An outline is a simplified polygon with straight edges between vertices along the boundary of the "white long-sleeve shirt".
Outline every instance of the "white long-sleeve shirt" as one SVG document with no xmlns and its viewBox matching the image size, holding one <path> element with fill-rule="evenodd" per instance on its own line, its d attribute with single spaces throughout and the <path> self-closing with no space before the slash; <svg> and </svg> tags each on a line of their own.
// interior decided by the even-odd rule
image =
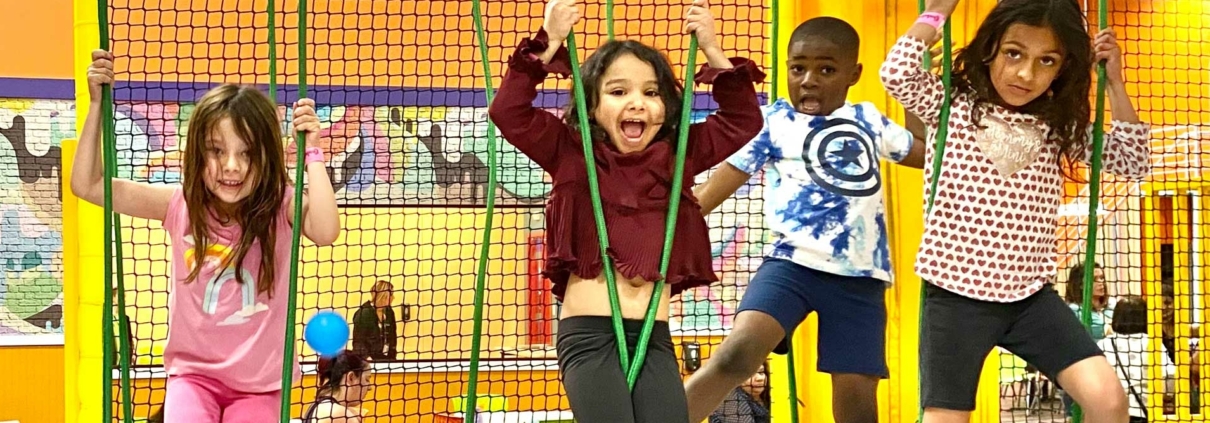
<svg viewBox="0 0 1210 423">
<path fill-rule="evenodd" d="M 1023 136 L 1028 130 L 1048 134 L 1046 124 L 1032 115 L 1017 113 L 993 104 L 981 105 L 982 120 L 976 121 L 976 103 L 971 93 L 956 92 L 952 99 L 948 133 L 940 174 L 934 174 L 930 166 L 925 166 L 925 199 L 930 196 L 932 179 L 939 178 L 933 209 L 926 217 L 924 232 L 915 265 L 916 274 L 939 287 L 973 299 L 1010 303 L 1030 296 L 1052 280 L 1057 271 L 1057 223 L 1063 183 L 1057 159 L 1060 147 L 1044 138 Z M 922 67 L 922 57 L 927 47 L 922 41 L 903 36 L 891 50 L 879 73 L 887 91 L 928 126 L 931 140 L 937 132 L 944 91 L 942 80 Z M 1149 124 L 1115 121 L 1103 144 L 1103 171 L 1128 179 L 1141 179 L 1150 172 Z M 980 133 L 977 124 L 987 125 L 996 119 L 1008 123 L 996 131 Z M 933 163 L 934 143 L 927 143 L 925 164 Z M 1085 151 L 1085 161 L 1091 159 L 1091 148 Z"/>
</svg>

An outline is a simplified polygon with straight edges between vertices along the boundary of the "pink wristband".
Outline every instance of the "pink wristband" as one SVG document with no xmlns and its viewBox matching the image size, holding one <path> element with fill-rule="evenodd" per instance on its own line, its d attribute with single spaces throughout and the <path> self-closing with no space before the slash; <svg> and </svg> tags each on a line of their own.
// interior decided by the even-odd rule
<svg viewBox="0 0 1210 423">
<path fill-rule="evenodd" d="M 318 162 L 322 163 L 325 162 L 324 155 L 321 149 L 317 147 L 309 147 L 305 149 L 305 153 L 304 162 L 308 165 L 314 162 Z"/>
<path fill-rule="evenodd" d="M 946 20 L 946 16 L 942 14 L 934 12 L 926 12 L 919 16 L 916 22 L 926 24 L 936 29 L 940 29 Z"/>
</svg>

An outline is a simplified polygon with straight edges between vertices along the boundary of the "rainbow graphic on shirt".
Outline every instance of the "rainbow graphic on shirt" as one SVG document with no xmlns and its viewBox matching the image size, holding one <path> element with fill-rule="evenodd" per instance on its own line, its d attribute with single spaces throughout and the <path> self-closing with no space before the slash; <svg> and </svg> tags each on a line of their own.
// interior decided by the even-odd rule
<svg viewBox="0 0 1210 423">
<path fill-rule="evenodd" d="M 202 302 L 202 311 L 208 315 L 214 315 L 218 310 L 222 287 L 229 282 L 239 284 L 234 264 L 230 263 L 234 252 L 229 246 L 218 244 L 208 245 L 200 256 L 197 252 L 191 235 L 186 235 L 183 239 L 187 246 L 183 257 L 190 272 L 198 265 L 204 266 L 200 275 L 213 274 L 207 281 Z M 237 325 L 247 322 L 251 316 L 268 310 L 268 305 L 257 302 L 256 293 L 257 281 L 247 267 L 241 267 L 240 274 L 244 283 L 240 286 L 241 300 L 241 308 L 217 324 L 220 326 Z"/>
</svg>

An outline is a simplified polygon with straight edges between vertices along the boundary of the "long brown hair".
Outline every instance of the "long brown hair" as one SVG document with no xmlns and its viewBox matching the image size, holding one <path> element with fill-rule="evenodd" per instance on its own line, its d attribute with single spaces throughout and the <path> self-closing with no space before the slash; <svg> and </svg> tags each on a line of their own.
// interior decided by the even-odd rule
<svg viewBox="0 0 1210 423">
<path fill-rule="evenodd" d="M 1069 269 L 1067 284 L 1064 300 L 1070 304 L 1082 305 L 1084 296 L 1084 279 L 1086 274 L 1084 264 L 1080 263 Z M 1108 291 L 1104 296 L 1098 297 L 1094 295 L 1092 301 L 1094 311 L 1102 309 L 1108 305 Z M 1094 263 L 1094 269 L 1103 269 L 1099 263 Z M 1093 281 L 1094 285 L 1099 282 Z"/>
<path fill-rule="evenodd" d="M 606 132 L 593 118 L 593 112 L 600 101 L 600 91 L 604 75 L 608 69 L 619 57 L 629 54 L 652 66 L 656 75 L 659 94 L 665 109 L 664 123 L 654 137 L 653 142 L 666 141 L 676 136 L 680 123 L 683 85 L 678 80 L 666 56 L 654 48 L 633 40 L 613 40 L 603 44 L 585 60 L 581 67 L 587 113 L 590 127 L 590 135 L 594 141 L 604 140 L 606 145 L 612 145 L 607 138 Z M 566 124 L 574 130 L 578 130 L 580 124 L 575 101 L 571 101 L 567 106 L 563 117 Z M 671 142 L 675 149 L 675 139 Z"/>
<path fill-rule="evenodd" d="M 237 205 L 235 216 L 242 230 L 233 254 L 221 265 L 225 268 L 234 262 L 236 279 L 241 284 L 245 283 L 240 268 L 253 243 L 259 241 L 262 255 L 257 292 L 271 295 L 275 274 L 275 227 L 289 181 L 285 163 L 281 125 L 275 105 L 268 97 L 255 88 L 226 84 L 209 91 L 198 101 L 189 121 L 183 165 L 183 190 L 196 251 L 204 251 L 209 245 L 209 215 L 215 213 L 216 196 L 205 186 L 206 156 L 210 136 L 222 120 L 230 119 L 237 134 L 248 144 L 249 172 L 254 186 L 248 196 Z M 201 267 L 199 260 L 190 273 L 185 283 L 191 282 L 198 277 Z"/>
<path fill-rule="evenodd" d="M 1048 140 L 1058 146 L 1059 152 L 1056 158 L 1062 176 L 1074 182 L 1086 182 L 1076 169 L 1091 141 L 1087 133 L 1092 115 L 1089 99 L 1094 54 L 1084 15 L 1075 0 L 1003 0 L 998 3 L 983 21 L 969 45 L 954 54 L 953 82 L 955 91 L 972 93 L 978 106 L 999 102 L 1000 98 L 991 81 L 990 66 L 1000 47 L 1000 41 L 1011 25 L 1016 24 L 1051 28 L 1062 47 L 1064 56 L 1062 69 L 1051 84 L 1051 95 L 1038 98 L 1020 108 L 1020 112 L 1035 116 L 1049 126 Z M 974 114 L 977 123 L 982 116 L 981 107 L 975 107 Z"/>
</svg>

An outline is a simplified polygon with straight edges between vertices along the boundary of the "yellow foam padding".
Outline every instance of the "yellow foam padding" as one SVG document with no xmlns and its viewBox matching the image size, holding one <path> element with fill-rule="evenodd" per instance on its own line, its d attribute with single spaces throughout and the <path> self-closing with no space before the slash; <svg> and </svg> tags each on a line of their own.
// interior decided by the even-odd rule
<svg viewBox="0 0 1210 423">
<path fill-rule="evenodd" d="M 919 313 L 921 280 L 912 270 L 922 231 L 923 178 L 921 171 L 883 162 L 884 186 L 895 282 L 887 294 L 887 360 L 891 378 L 880 383 L 878 395 L 880 421 L 915 422 L 919 408 L 918 383 Z M 778 59 L 784 61 L 790 34 L 799 23 L 818 16 L 830 16 L 845 20 L 862 34 L 859 61 L 864 67 L 860 81 L 849 90 L 849 102 L 873 102 L 885 114 L 902 125 L 904 121 L 902 107 L 887 94 L 879 79 L 878 70 L 891 47 L 919 15 L 916 1 L 889 2 L 865 0 L 857 2 L 782 2 L 780 28 L 782 44 Z M 817 318 L 812 315 L 795 331 L 794 346 L 799 397 L 803 403 L 799 405 L 800 422 L 833 422 L 831 376 L 816 371 Z M 998 381 L 999 361 L 989 356 L 980 384 L 977 405 L 980 411 L 973 414 L 972 422 L 998 422 Z M 955 48 L 960 47 L 974 32 L 984 16 L 995 6 L 996 0 L 979 0 L 961 4 L 951 19 Z M 786 378 L 773 376 L 770 387 L 775 398 L 781 398 L 789 388 Z M 774 402 L 774 421 L 791 421 L 788 409 Z M 778 63 L 782 80 L 778 81 L 783 97 L 788 92 L 783 63 Z M 784 365 L 775 355 L 770 369 L 782 375 L 786 374 Z M 787 398 L 781 404 L 794 403 Z"/>
<path fill-rule="evenodd" d="M 508 411 L 508 398 L 500 395 L 492 395 L 477 395 L 476 404 L 478 411 L 491 412 L 504 411 Z M 464 410 L 465 402 L 467 397 L 465 395 L 453 398 L 450 402 L 451 411 L 459 411 Z"/>
</svg>

